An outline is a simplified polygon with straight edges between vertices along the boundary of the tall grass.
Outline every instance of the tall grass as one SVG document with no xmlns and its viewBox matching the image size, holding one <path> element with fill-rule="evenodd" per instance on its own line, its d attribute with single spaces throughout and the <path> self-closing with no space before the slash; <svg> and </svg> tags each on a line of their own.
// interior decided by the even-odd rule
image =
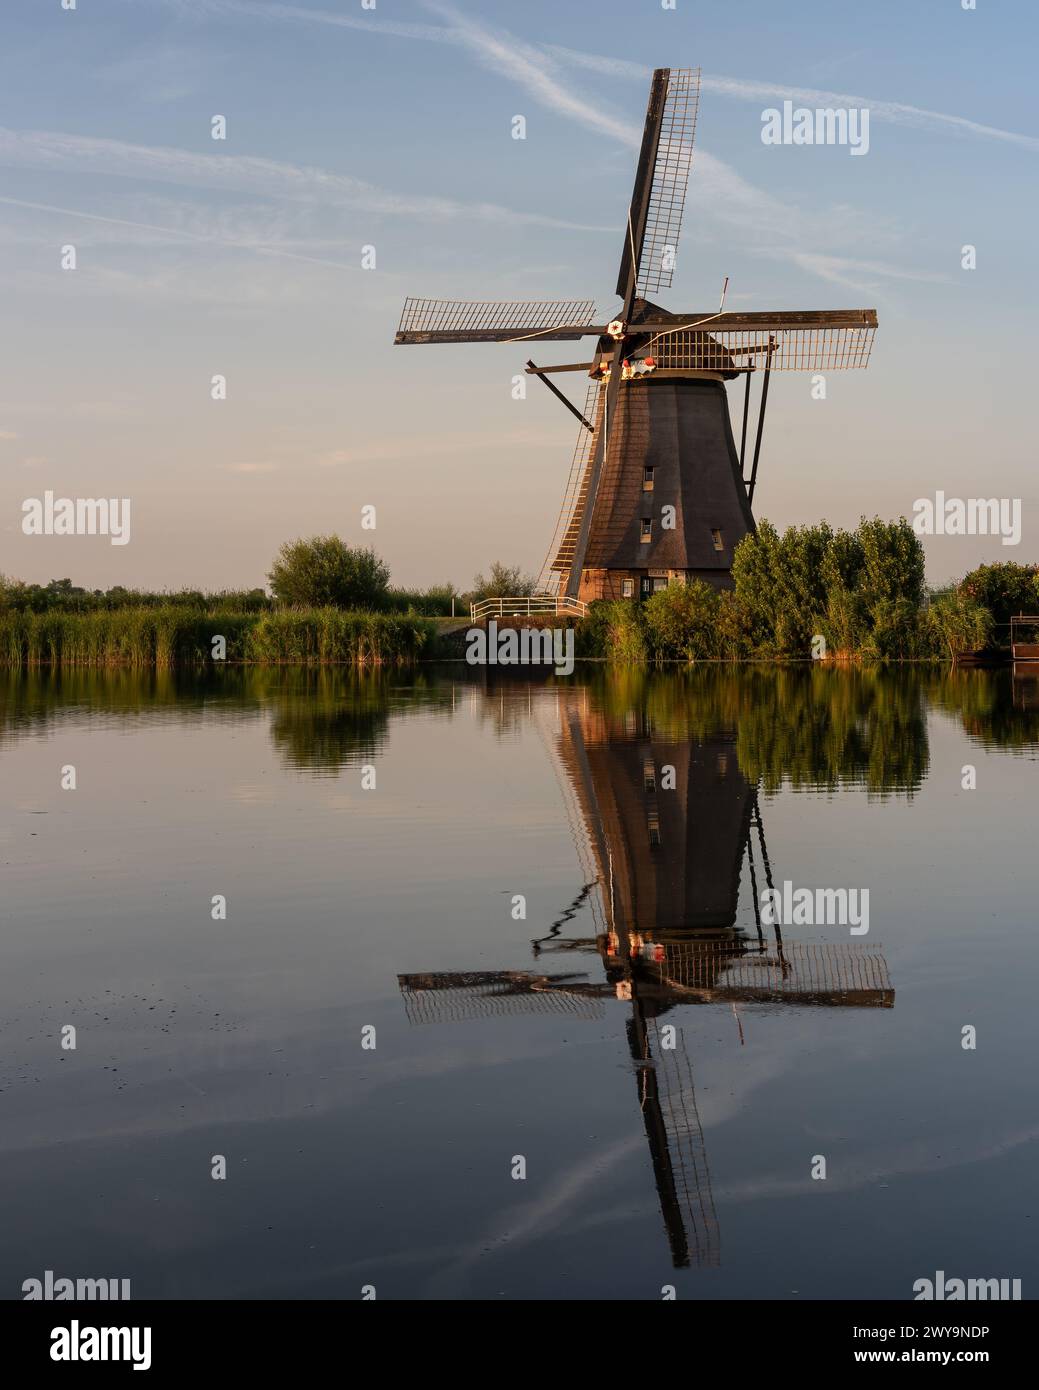
<svg viewBox="0 0 1039 1390">
<path fill-rule="evenodd" d="M 284 610 L 262 615 L 249 632 L 245 659 L 265 663 L 346 663 L 360 665 L 408 662 L 429 651 L 435 640 L 436 624 L 428 619 L 390 614 L 345 611 L 325 608 L 301 611 Z"/>
<path fill-rule="evenodd" d="M 213 661 L 215 636 L 225 639 L 224 659 L 231 662 L 376 664 L 408 662 L 429 651 L 436 626 L 425 619 L 324 609 L 207 615 L 190 608 L 170 605 L 166 607 L 71 613 L 0 612 L 0 664 L 16 666 L 118 666 L 162 668 Z"/>
</svg>

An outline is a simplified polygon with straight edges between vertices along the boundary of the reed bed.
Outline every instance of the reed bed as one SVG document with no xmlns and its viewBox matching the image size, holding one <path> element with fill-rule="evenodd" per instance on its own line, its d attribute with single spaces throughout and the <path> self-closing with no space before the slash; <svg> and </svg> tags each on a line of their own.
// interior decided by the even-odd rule
<svg viewBox="0 0 1039 1390">
<path fill-rule="evenodd" d="M 120 666 L 162 668 L 214 661 L 214 637 L 225 638 L 225 661 L 264 664 L 403 664 L 429 652 L 435 637 L 435 624 L 427 620 L 396 615 L 321 609 L 259 613 L 226 612 L 206 615 L 188 608 L 170 606 L 81 613 L 0 612 L 0 664 L 11 666 Z"/>
</svg>

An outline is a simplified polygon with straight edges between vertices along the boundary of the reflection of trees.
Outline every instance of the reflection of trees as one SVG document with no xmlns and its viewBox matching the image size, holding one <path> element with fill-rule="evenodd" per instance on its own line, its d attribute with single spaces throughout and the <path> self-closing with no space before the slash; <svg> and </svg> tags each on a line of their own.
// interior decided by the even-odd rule
<svg viewBox="0 0 1039 1390">
<path fill-rule="evenodd" d="M 259 715 L 263 697 L 256 668 L 230 668 L 221 671 L 192 668 L 167 669 L 40 667 L 26 670 L 15 668 L 0 669 L 0 742 L 25 732 L 41 730 L 56 721 L 88 715 L 103 717 L 137 717 L 154 722 L 172 718 L 180 722 L 217 717 L 239 720 Z"/>
<path fill-rule="evenodd" d="M 771 689 L 761 690 L 753 707 L 740 721 L 736 749 L 749 779 L 760 778 L 765 790 L 776 790 L 785 780 L 795 787 L 824 787 L 830 791 L 846 785 L 864 785 L 869 795 L 912 794 L 922 785 L 930 761 L 920 674 L 912 668 L 903 670 L 807 670 L 779 672 Z"/>
<path fill-rule="evenodd" d="M 272 740 L 290 767 L 333 771 L 344 765 L 374 755 L 385 743 L 391 711 L 403 715 L 433 711 L 451 713 L 453 684 L 414 672 L 361 671 L 346 667 L 308 668 L 234 666 L 225 668 L 155 670 L 70 668 L 0 671 L 0 742 L 74 717 L 91 716 L 191 723 L 214 719 L 237 722 L 270 714 Z"/>
<path fill-rule="evenodd" d="M 914 669 L 751 668 L 701 667 L 682 674 L 624 670 L 602 673 L 595 691 L 607 716 L 623 719 L 633 708 L 643 708 L 650 727 L 667 737 L 705 739 L 722 730 L 735 731 L 737 756 L 745 778 L 771 792 L 785 781 L 796 787 L 835 789 L 843 785 L 864 785 L 870 794 L 911 793 L 921 785 L 929 762 L 920 673 Z"/>
<path fill-rule="evenodd" d="M 1033 748 L 1039 740 L 1039 672 L 974 669 L 953 669 L 931 674 L 926 685 L 928 699 L 937 708 L 960 722 L 966 733 L 986 746 L 1010 750 Z"/>
<path fill-rule="evenodd" d="M 271 736 L 288 765 L 301 769 L 332 772 L 347 764 L 363 761 L 377 754 L 387 740 L 391 712 L 399 718 L 413 713 L 450 715 L 453 707 L 452 685 L 420 673 L 346 667 L 294 668 L 279 673 L 278 684 L 266 693 L 272 708 Z"/>
<path fill-rule="evenodd" d="M 270 714 L 272 740 L 290 767 L 328 771 L 375 755 L 385 742 L 391 717 L 451 712 L 458 704 L 491 723 L 499 737 L 512 737 L 529 722 L 536 703 L 548 687 L 578 693 L 621 731 L 635 720 L 661 738 L 703 741 L 719 733 L 735 734 L 737 756 L 745 778 L 769 792 L 786 782 L 796 787 L 832 789 L 847 785 L 863 785 L 870 794 L 910 794 L 921 785 L 929 763 L 924 707 L 929 703 L 960 722 L 967 735 L 990 747 L 1030 749 L 1039 741 L 1039 677 L 1002 670 L 923 670 L 913 667 L 860 669 L 703 666 L 680 672 L 625 667 L 595 669 L 578 681 L 472 680 L 470 671 L 446 673 L 420 668 L 394 672 L 340 668 L 231 666 L 156 670 L 122 668 L 0 669 L 0 742 L 65 719 L 89 716 L 157 721 L 246 720 Z"/>
<path fill-rule="evenodd" d="M 271 739 L 287 763 L 296 768 L 333 772 L 344 765 L 373 757 L 386 742 L 389 719 L 390 678 L 379 673 L 346 672 L 335 669 L 297 669 L 272 694 Z"/>
</svg>

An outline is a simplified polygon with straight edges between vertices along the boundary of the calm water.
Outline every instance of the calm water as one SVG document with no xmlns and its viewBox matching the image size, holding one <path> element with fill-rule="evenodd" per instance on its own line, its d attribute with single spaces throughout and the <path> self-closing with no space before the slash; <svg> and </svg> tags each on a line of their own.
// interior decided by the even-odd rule
<svg viewBox="0 0 1039 1390">
<path fill-rule="evenodd" d="M 479 680 L 457 668 L 364 679 L 340 672 L 224 671 L 217 676 L 0 673 L 0 1296 L 16 1299 L 29 1276 L 128 1277 L 136 1298 L 314 1297 L 447 1298 L 651 1298 L 669 1283 L 685 1298 L 910 1298 L 916 1278 L 1021 1277 L 1026 1298 L 1039 1294 L 1036 798 L 1039 685 L 1004 672 L 585 674 L 554 684 Z M 869 927 L 760 922 L 761 891 L 781 885 L 869 890 Z M 216 894 L 227 897 L 227 920 L 211 918 Z M 75 766 L 77 789 L 61 790 L 64 766 Z M 76 1028 L 76 1050 L 61 1049 L 63 1026 Z M 212 1179 L 214 1155 L 226 1158 L 226 1180 Z"/>
</svg>

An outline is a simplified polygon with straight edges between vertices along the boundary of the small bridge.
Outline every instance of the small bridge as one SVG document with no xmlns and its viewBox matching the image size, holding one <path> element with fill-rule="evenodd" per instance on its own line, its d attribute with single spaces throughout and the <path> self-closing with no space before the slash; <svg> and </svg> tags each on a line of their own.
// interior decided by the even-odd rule
<svg viewBox="0 0 1039 1390">
<path fill-rule="evenodd" d="M 588 605 L 578 599 L 564 595 L 542 595 L 488 598 L 470 604 L 471 621 L 495 617 L 506 617 L 544 615 L 569 615 L 581 617 L 587 613 Z"/>
</svg>

